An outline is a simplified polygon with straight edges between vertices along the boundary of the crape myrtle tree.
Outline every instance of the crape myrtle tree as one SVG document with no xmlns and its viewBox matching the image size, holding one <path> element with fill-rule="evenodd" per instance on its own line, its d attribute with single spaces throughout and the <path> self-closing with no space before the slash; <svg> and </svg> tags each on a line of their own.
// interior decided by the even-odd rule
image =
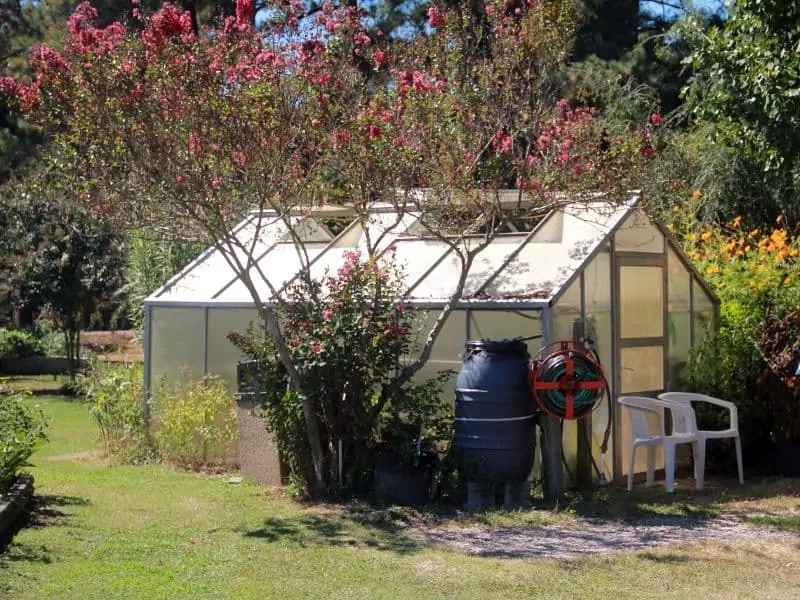
<svg viewBox="0 0 800 600">
<path fill-rule="evenodd" d="M 374 403 L 364 408 L 373 420 L 397 390 L 425 365 L 444 322 L 462 295 L 467 274 L 475 258 L 510 219 L 534 221 L 566 199 L 596 198 L 595 190 L 603 190 L 611 203 L 637 185 L 633 178 L 657 151 L 650 124 L 607 123 L 590 107 L 559 102 L 559 75 L 569 55 L 576 22 L 570 0 L 502 0 L 428 7 L 428 35 L 389 44 L 381 36 L 368 34 L 358 8 L 323 5 L 310 22 L 301 2 L 274 3 L 264 32 L 253 29 L 253 4 L 240 0 L 235 14 L 195 34 L 189 15 L 168 4 L 153 14 L 138 12 L 139 26 L 127 30 L 121 22 L 97 28 L 93 8 L 82 3 L 70 19 L 63 53 L 41 45 L 30 54 L 34 79 L 0 79 L 0 92 L 52 137 L 54 148 L 84 166 L 73 173 L 74 199 L 97 216 L 128 228 L 141 228 L 210 244 L 223 254 L 251 294 L 288 378 L 302 404 L 311 458 L 308 478 L 313 492 L 320 495 L 333 486 L 333 448 L 319 424 L 321 410 L 286 342 L 293 335 L 275 307 L 287 301 L 259 270 L 253 252 L 261 231 L 277 219 L 287 224 L 303 264 L 300 276 L 310 293 L 324 293 L 324 286 L 313 285 L 294 215 L 308 214 L 324 202 L 347 202 L 358 220 L 366 221 L 372 202 L 390 202 L 399 217 L 414 212 L 423 231 L 449 245 L 462 266 L 455 290 L 413 358 L 385 379 Z M 255 215 L 253 237 L 244 241 L 231 233 L 232 226 L 248 212 Z M 499 189 L 516 188 L 519 203 L 500 203 Z M 374 261 L 381 246 L 373 238 L 361 260 Z"/>
</svg>

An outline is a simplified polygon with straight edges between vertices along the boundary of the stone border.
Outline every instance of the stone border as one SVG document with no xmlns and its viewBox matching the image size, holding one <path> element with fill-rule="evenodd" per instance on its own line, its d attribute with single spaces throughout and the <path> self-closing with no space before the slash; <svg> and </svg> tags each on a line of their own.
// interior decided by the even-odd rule
<svg viewBox="0 0 800 600">
<path fill-rule="evenodd" d="M 23 358 L 4 358 L 0 359 L 0 374 L 8 376 L 56 375 L 69 373 L 70 369 L 70 361 L 65 357 L 34 356 Z M 86 367 L 86 361 L 82 359 L 78 361 L 77 369 Z"/>
<path fill-rule="evenodd" d="M 34 489 L 34 480 L 32 476 L 28 475 L 19 475 L 13 482 L 9 491 L 0 495 L 0 540 L 4 537 L 6 533 L 23 513 L 33 497 Z"/>
</svg>

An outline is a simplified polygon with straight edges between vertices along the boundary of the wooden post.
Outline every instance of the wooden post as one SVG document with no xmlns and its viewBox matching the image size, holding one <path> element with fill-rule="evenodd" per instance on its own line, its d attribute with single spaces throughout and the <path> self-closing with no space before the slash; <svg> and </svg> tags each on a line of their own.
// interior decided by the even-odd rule
<svg viewBox="0 0 800 600">
<path fill-rule="evenodd" d="M 564 482 L 562 464 L 562 431 L 560 419 L 546 415 L 541 417 L 539 421 L 542 437 L 542 460 L 545 473 L 544 484 L 544 495 L 547 500 L 556 500 L 563 496 L 565 487 Z"/>
</svg>

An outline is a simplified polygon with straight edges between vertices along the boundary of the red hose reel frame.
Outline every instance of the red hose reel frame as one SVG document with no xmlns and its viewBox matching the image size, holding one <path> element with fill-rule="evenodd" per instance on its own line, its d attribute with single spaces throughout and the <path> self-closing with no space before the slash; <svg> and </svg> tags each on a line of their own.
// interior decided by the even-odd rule
<svg viewBox="0 0 800 600">
<path fill-rule="evenodd" d="M 581 345 L 571 341 L 562 341 L 549 344 L 541 348 L 530 362 L 529 377 L 531 390 L 537 403 L 542 410 L 548 414 L 559 419 L 574 420 L 574 399 L 576 391 L 583 390 L 606 390 L 606 384 L 605 375 L 601 365 L 595 356 Z M 602 379 L 598 381 L 582 381 L 575 378 L 575 354 L 580 354 L 595 364 Z M 541 381 L 541 371 L 548 361 L 559 356 L 564 356 L 566 360 L 566 374 L 557 381 Z M 565 398 L 565 415 L 559 415 L 548 409 L 539 397 L 539 391 L 558 390 L 564 392 Z M 580 418 L 588 416 L 598 409 L 601 403 L 597 402 L 591 411 Z M 558 350 L 551 350 L 558 346 Z"/>
</svg>

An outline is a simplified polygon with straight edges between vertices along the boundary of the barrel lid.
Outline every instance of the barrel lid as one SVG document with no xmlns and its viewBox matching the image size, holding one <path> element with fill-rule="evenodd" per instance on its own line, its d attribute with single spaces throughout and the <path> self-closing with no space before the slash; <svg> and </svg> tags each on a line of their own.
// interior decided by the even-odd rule
<svg viewBox="0 0 800 600">
<path fill-rule="evenodd" d="M 485 339 L 479 340 L 471 340 L 466 342 L 465 346 L 466 352 L 485 352 L 499 354 L 523 354 L 527 353 L 527 346 L 521 337 L 512 339 L 494 340 Z"/>
</svg>

